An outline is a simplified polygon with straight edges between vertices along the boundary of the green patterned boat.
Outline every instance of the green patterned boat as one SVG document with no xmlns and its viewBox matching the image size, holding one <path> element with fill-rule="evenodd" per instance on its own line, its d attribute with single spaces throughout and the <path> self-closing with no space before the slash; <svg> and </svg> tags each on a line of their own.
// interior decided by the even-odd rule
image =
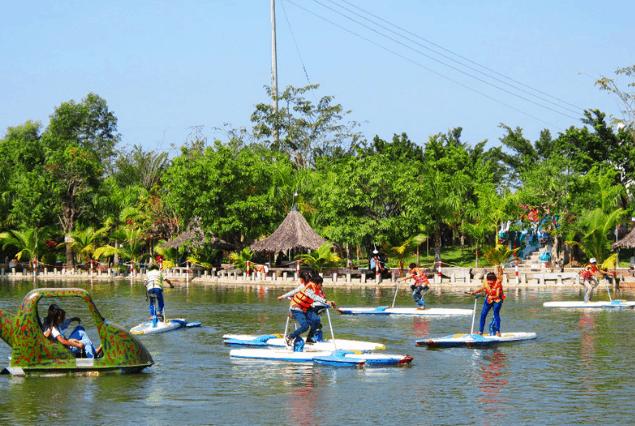
<svg viewBox="0 0 635 426">
<path fill-rule="evenodd" d="M 100 313 L 86 290 L 77 288 L 39 288 L 31 291 L 26 295 L 16 315 L 12 316 L 0 309 L 0 337 L 12 348 L 9 366 L 3 371 L 15 375 L 40 375 L 79 374 L 96 375 L 107 372 L 128 373 L 139 372 L 153 364 L 153 359 L 144 346 L 126 330 L 104 319 Z M 38 302 L 43 298 L 79 298 L 84 301 L 96 325 L 103 353 L 99 358 L 77 358 L 62 344 L 47 339 L 43 334 L 38 313 Z"/>
</svg>

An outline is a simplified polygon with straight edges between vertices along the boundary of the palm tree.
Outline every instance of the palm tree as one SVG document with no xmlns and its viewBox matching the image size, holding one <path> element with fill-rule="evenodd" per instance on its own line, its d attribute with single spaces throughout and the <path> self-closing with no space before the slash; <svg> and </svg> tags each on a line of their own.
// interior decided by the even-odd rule
<svg viewBox="0 0 635 426">
<path fill-rule="evenodd" d="M 577 244 L 588 257 L 595 257 L 601 263 L 609 258 L 611 251 L 611 240 L 609 236 L 626 213 L 623 209 L 617 209 L 609 213 L 605 213 L 601 208 L 598 208 L 584 213 L 578 222 L 578 231 L 581 236 Z"/>
<path fill-rule="evenodd" d="M 0 233 L 0 240 L 3 250 L 9 247 L 13 247 L 18 250 L 16 257 L 19 262 L 25 256 L 29 261 L 30 265 L 33 265 L 33 262 L 37 260 L 45 243 L 44 242 L 46 238 L 45 232 L 40 228 L 27 228 L 23 230 L 11 230 Z"/>
<path fill-rule="evenodd" d="M 138 263 L 143 257 L 142 251 L 143 243 L 143 234 L 141 230 L 135 228 L 125 227 L 119 229 L 114 236 L 117 241 L 124 241 L 114 246 L 108 244 L 94 249 L 93 258 L 98 259 L 102 257 L 117 256 L 130 261 L 132 265 Z"/>
<path fill-rule="evenodd" d="M 92 226 L 82 230 L 77 230 L 70 233 L 73 240 L 71 243 L 72 250 L 87 262 L 89 262 L 97 247 L 99 239 L 105 236 L 110 228 L 110 223 L 108 220 L 105 226 L 96 230 Z M 91 264 L 91 272 L 92 270 L 92 262 Z M 59 245 L 65 244 L 63 243 Z"/>
<path fill-rule="evenodd" d="M 252 260 L 254 253 L 249 247 L 244 247 L 241 251 L 235 252 L 230 253 L 229 258 L 233 265 L 237 268 L 242 270 L 246 270 L 247 262 L 250 262 Z"/>
<path fill-rule="evenodd" d="M 327 266 L 335 265 L 341 261 L 341 259 L 333 250 L 334 244 L 327 241 L 321 245 L 318 249 L 306 254 L 301 254 L 296 256 L 296 260 L 299 260 L 303 263 L 318 271 L 320 271 Z"/>
<path fill-rule="evenodd" d="M 484 256 L 489 263 L 494 266 L 502 266 L 511 258 L 515 256 L 519 248 L 513 249 L 509 249 L 506 245 L 498 244 L 485 252 Z"/>
<path fill-rule="evenodd" d="M 419 246 L 428 239 L 428 236 L 424 234 L 419 234 L 412 236 L 403 242 L 401 245 L 393 247 L 389 249 L 392 255 L 398 258 L 399 262 L 400 273 L 404 266 L 404 259 L 411 253 L 412 249 L 416 249 L 417 257 L 417 264 L 419 264 Z"/>
</svg>

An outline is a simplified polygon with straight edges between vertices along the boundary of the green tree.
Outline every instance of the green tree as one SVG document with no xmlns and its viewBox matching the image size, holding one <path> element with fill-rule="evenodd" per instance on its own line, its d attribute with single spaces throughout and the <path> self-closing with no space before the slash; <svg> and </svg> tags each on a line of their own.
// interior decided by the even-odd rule
<svg viewBox="0 0 635 426">
<path fill-rule="evenodd" d="M 86 263 L 89 262 L 98 246 L 101 239 L 107 235 L 111 225 L 107 223 L 104 227 L 96 230 L 92 227 L 76 230 L 71 233 L 72 241 L 70 244 L 74 253 L 77 253 Z"/>
<path fill-rule="evenodd" d="M 317 271 L 322 271 L 325 267 L 337 265 L 342 259 L 333 250 L 334 246 L 333 243 L 327 241 L 316 250 L 314 250 L 309 253 L 300 254 L 296 256 L 296 259 L 301 261 L 304 264 Z"/>
<path fill-rule="evenodd" d="M 44 169 L 45 153 L 41 140 L 39 123 L 28 121 L 25 124 L 8 129 L 4 138 L 0 140 L 0 225 L 4 228 L 25 228 L 42 227 L 48 225 L 55 220 L 54 206 L 51 194 L 51 184 L 47 177 Z"/>
<path fill-rule="evenodd" d="M 316 158 L 325 155 L 330 156 L 336 154 L 342 150 L 346 151 L 361 142 L 361 135 L 354 130 L 358 124 L 351 122 L 344 122 L 345 116 L 349 114 L 340 104 L 334 103 L 334 98 L 330 96 L 323 96 L 315 104 L 304 96 L 317 89 L 319 85 L 313 84 L 298 88 L 291 86 L 286 87 L 278 99 L 279 108 L 276 112 L 270 103 L 259 103 L 251 117 L 254 138 L 274 150 L 286 152 L 297 166 L 302 167 L 313 165 Z M 268 99 L 272 96 L 271 89 L 267 88 Z"/>
<path fill-rule="evenodd" d="M 234 139 L 228 143 L 217 141 L 211 146 L 187 146 L 182 149 L 181 155 L 175 158 L 163 177 L 162 201 L 178 217 L 181 224 L 189 223 L 193 217 L 200 217 L 202 227 L 206 234 L 213 234 L 237 246 L 243 246 L 246 241 L 252 241 L 261 236 L 270 233 L 282 220 L 286 212 L 280 208 L 281 203 L 292 203 L 294 188 L 287 185 L 284 177 L 290 175 L 293 167 L 286 155 L 270 150 L 258 145 L 245 145 Z"/>
<path fill-rule="evenodd" d="M 114 246 L 109 244 L 98 247 L 94 250 L 93 258 L 98 260 L 103 257 L 115 256 L 130 261 L 131 265 L 138 265 L 141 260 L 147 255 L 143 253 L 144 242 L 142 230 L 130 227 L 124 227 L 119 229 L 113 234 L 113 238 L 119 242 Z"/>
<path fill-rule="evenodd" d="M 116 118 L 107 106 L 105 100 L 91 93 L 79 103 L 72 101 L 62 103 L 52 114 L 49 125 L 42 137 L 46 152 L 45 170 L 53 185 L 53 193 L 58 203 L 56 211 L 60 226 L 66 238 L 66 265 L 72 265 L 72 250 L 70 234 L 79 218 L 91 209 L 93 200 L 103 179 L 105 172 L 109 167 L 119 136 L 116 132 Z"/>
<path fill-rule="evenodd" d="M 119 153 L 114 164 L 115 170 L 113 175 L 121 187 L 128 187 L 138 185 L 142 187 L 149 192 L 159 186 L 161 177 L 167 168 L 169 164 L 168 154 L 166 152 L 146 151 L 140 145 L 135 145 L 129 150 L 125 150 Z"/>
<path fill-rule="evenodd" d="M 45 245 L 46 233 L 43 229 L 37 228 L 29 228 L 21 230 L 11 230 L 0 233 L 0 239 L 4 251 L 9 247 L 13 247 L 19 251 L 16 253 L 16 257 L 19 261 L 23 258 L 29 259 L 30 265 L 39 258 L 43 251 Z"/>
</svg>

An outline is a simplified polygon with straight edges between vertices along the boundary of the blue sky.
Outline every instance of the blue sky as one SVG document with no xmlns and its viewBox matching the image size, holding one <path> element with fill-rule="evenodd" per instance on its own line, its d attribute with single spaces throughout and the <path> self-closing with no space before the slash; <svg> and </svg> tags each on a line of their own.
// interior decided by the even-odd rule
<svg viewBox="0 0 635 426">
<path fill-rule="evenodd" d="M 270 31 L 269 0 L 91 1 L 24 1 L 2 5 L 3 24 L 0 28 L 0 131 L 30 119 L 46 123 L 55 106 L 68 99 L 80 99 L 91 90 L 105 98 L 117 116 L 123 144 L 140 144 L 149 149 L 167 150 L 171 144 L 181 145 L 194 126 L 204 126 L 204 132 L 209 138 L 222 134 L 212 130 L 225 124 L 247 126 L 255 104 L 267 100 L 263 87 L 270 84 Z M 579 122 L 580 114 L 567 111 L 561 114 L 493 88 L 420 54 L 435 55 L 419 45 L 415 51 L 366 29 L 322 6 L 337 7 L 331 0 L 277 0 L 280 86 L 307 84 L 302 62 L 312 82 L 321 84 L 319 95 L 331 95 L 352 113 L 349 118 L 360 122 L 364 135 L 390 138 L 393 133 L 407 132 L 416 143 L 424 143 L 431 134 L 462 126 L 465 140 L 471 143 L 486 139 L 495 144 L 503 133 L 498 123 L 522 127 L 533 140 L 544 127 L 556 133 Z M 514 1 L 346 0 L 345 6 L 357 12 L 356 20 L 362 12 L 355 5 L 442 47 L 543 92 L 581 108 L 599 108 L 607 113 L 620 114 L 617 100 L 593 87 L 594 80 L 601 75 L 611 75 L 617 67 L 635 64 L 633 51 L 635 1 L 544 0 Z M 309 10 L 372 41 L 364 40 L 298 7 Z M 477 75 L 472 70 L 453 64 L 468 74 Z M 553 109 L 561 108 L 539 100 Z"/>
</svg>

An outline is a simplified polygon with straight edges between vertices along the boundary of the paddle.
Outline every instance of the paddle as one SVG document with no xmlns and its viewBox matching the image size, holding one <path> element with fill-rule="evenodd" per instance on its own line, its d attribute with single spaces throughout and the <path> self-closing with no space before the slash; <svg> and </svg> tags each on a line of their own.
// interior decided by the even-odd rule
<svg viewBox="0 0 635 426">
<path fill-rule="evenodd" d="M 605 285 L 606 286 L 609 299 L 610 303 L 613 303 L 613 300 L 611 294 L 610 287 L 609 287 L 607 279 L 604 279 Z"/>
<path fill-rule="evenodd" d="M 398 291 L 399 289 L 399 280 L 396 280 L 396 286 L 394 295 L 392 303 L 391 308 L 394 308 Z"/>
<path fill-rule="evenodd" d="M 337 350 L 335 338 L 332 325 L 331 319 L 329 311 L 329 307 L 327 307 L 326 312 L 330 330 L 333 342 L 334 350 Z"/>
<path fill-rule="evenodd" d="M 288 330 L 289 322 L 289 315 L 287 312 L 285 326 L 283 337 L 286 338 Z"/>
<path fill-rule="evenodd" d="M 470 335 L 474 334 L 474 328 L 476 312 L 477 303 L 478 297 L 475 297 L 474 302 L 473 314 L 472 319 L 470 333 Z"/>
</svg>

